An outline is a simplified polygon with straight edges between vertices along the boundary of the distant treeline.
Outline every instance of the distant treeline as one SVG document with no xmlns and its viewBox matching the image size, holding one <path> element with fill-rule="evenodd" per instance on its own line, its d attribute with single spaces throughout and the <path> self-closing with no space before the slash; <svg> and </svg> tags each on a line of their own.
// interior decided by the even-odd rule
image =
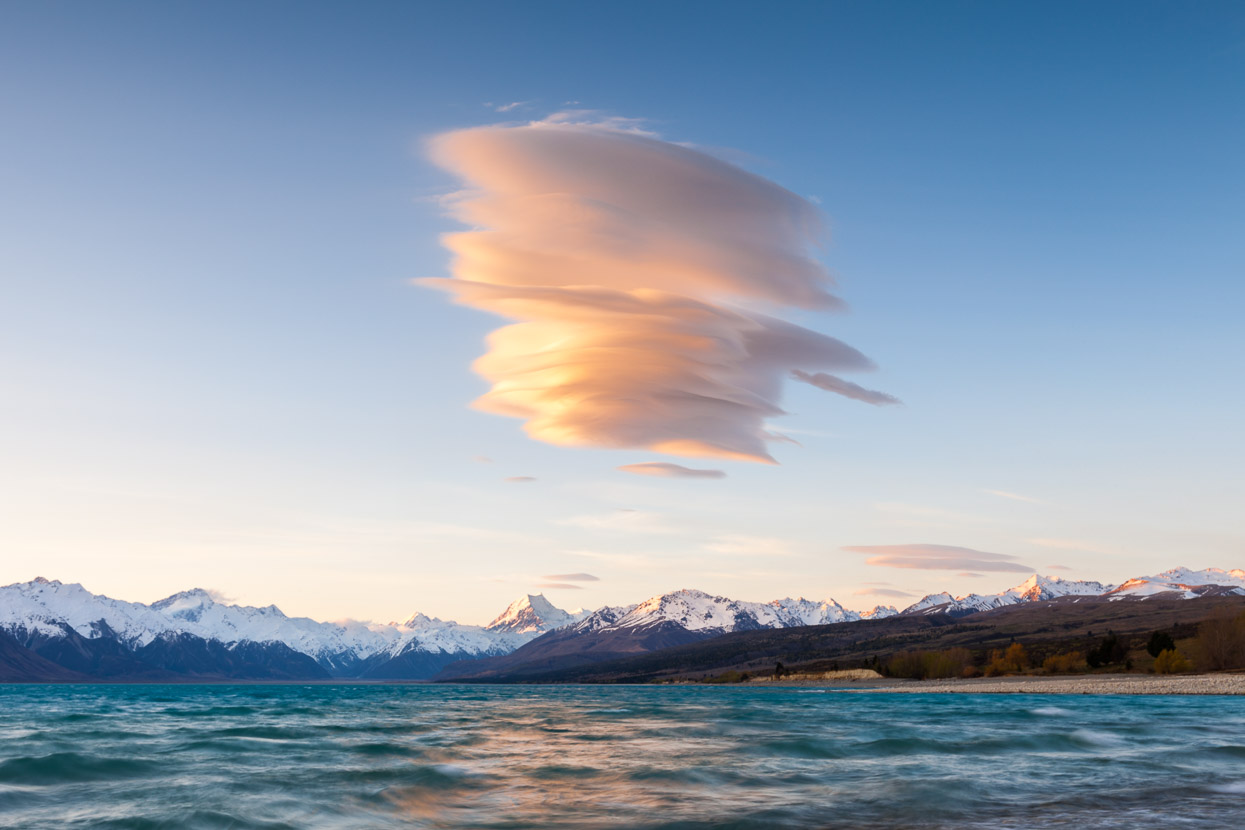
<svg viewBox="0 0 1245 830">
<path fill-rule="evenodd" d="M 962 647 L 939 650 L 903 650 L 884 659 L 872 658 L 868 665 L 889 677 L 917 679 L 941 679 L 1027 673 L 1058 674 L 1085 672 L 1101 669 L 1132 671 L 1143 670 L 1166 674 L 1198 670 L 1213 671 L 1245 668 L 1245 611 L 1235 615 L 1225 614 L 1207 619 L 1191 630 L 1189 626 L 1151 632 L 1148 637 L 1126 638 L 1110 632 L 1078 649 L 1046 643 L 1028 647 L 1020 642 L 1013 642 L 1005 648 L 976 651 Z"/>
</svg>

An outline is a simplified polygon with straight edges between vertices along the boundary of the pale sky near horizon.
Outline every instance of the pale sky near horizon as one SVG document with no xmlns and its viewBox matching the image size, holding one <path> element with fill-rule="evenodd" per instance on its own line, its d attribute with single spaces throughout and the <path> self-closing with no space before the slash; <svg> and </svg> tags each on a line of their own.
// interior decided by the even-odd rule
<svg viewBox="0 0 1245 830">
<path fill-rule="evenodd" d="M 926 592 L 999 592 L 1033 572 L 1110 582 L 1175 567 L 1245 567 L 1245 390 L 1245 8 L 1235 3 L 370 3 L 44 3 L 0 5 L 0 585 L 45 575 L 123 599 L 149 601 L 194 586 L 312 618 L 402 619 L 416 611 L 481 624 L 521 593 L 541 591 L 561 608 L 629 603 L 686 586 L 745 600 L 833 597 L 849 608 L 908 604 Z M 772 426 L 800 442 L 770 444 L 777 465 L 634 450 L 559 447 L 528 437 L 520 420 L 470 408 L 490 387 L 471 367 L 502 320 L 413 281 L 452 275 L 442 235 L 466 230 L 444 203 L 463 181 L 428 157 L 428 141 L 453 130 L 544 121 L 571 110 L 581 119 L 628 125 L 731 163 L 818 205 L 830 235 L 819 255 L 849 310 L 786 309 L 781 317 L 859 348 L 879 369 L 845 377 L 904 401 L 877 407 L 788 380 Z M 724 478 L 629 475 L 616 467 L 653 462 L 723 470 Z"/>
</svg>

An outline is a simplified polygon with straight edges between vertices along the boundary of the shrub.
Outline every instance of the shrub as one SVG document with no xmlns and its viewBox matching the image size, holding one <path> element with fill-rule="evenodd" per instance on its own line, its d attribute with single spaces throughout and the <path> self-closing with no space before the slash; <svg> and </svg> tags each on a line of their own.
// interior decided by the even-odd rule
<svg viewBox="0 0 1245 830">
<path fill-rule="evenodd" d="M 895 654 L 886 665 L 887 676 L 915 679 L 949 678 L 963 676 L 967 668 L 972 667 L 971 654 L 966 648 L 955 648 L 943 651 L 906 651 Z"/>
<path fill-rule="evenodd" d="M 1043 669 L 1049 673 L 1067 673 L 1083 667 L 1085 663 L 1085 656 L 1080 652 L 1071 652 L 1048 656 L 1043 663 Z"/>
<path fill-rule="evenodd" d="M 891 677 L 914 679 L 924 679 L 924 664 L 920 652 L 912 651 L 905 651 L 894 654 L 886 664 L 886 674 Z"/>
<path fill-rule="evenodd" d="M 929 652 L 923 655 L 924 673 L 925 678 L 948 678 L 962 676 L 965 668 L 971 665 L 971 654 L 966 648 L 954 648 L 945 651 Z"/>
<path fill-rule="evenodd" d="M 1186 672 L 1192 670 L 1192 664 L 1174 648 L 1163 650 L 1156 658 L 1154 665 L 1155 672 L 1159 674 L 1170 674 Z"/>
</svg>

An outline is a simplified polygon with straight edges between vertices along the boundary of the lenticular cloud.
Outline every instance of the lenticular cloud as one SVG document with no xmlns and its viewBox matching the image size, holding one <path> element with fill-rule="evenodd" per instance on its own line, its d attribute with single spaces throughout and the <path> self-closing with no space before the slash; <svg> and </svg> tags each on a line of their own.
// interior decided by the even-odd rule
<svg viewBox="0 0 1245 830">
<path fill-rule="evenodd" d="M 437 136 L 430 145 L 434 160 L 466 181 L 467 189 L 448 200 L 454 216 L 474 229 L 445 236 L 444 243 L 454 254 L 453 278 L 422 281 L 453 293 L 459 302 L 517 321 L 493 332 L 475 370 L 493 385 L 475 404 L 484 411 L 525 419 L 529 436 L 555 445 L 645 449 L 677 455 L 774 462 L 766 449 L 765 420 L 778 415 L 782 382 L 794 371 L 872 369 L 869 359 L 842 342 L 777 318 L 784 308 L 826 309 L 840 306 L 825 268 L 811 255 L 822 234 L 818 213 L 808 202 L 773 183 L 697 151 L 636 132 L 606 126 L 547 121 L 524 126 L 473 128 Z"/>
</svg>

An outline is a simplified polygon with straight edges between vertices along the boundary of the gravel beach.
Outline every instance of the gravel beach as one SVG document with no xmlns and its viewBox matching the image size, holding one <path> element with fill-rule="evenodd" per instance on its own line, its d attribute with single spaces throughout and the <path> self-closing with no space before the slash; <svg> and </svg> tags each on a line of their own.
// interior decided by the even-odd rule
<svg viewBox="0 0 1245 830">
<path fill-rule="evenodd" d="M 860 690 L 877 693 L 968 693 L 1168 695 L 1245 695 L 1245 674 L 1205 674 L 1201 675 L 1098 675 L 1075 677 L 1007 677 L 893 682 L 868 686 L 862 683 Z"/>
</svg>

